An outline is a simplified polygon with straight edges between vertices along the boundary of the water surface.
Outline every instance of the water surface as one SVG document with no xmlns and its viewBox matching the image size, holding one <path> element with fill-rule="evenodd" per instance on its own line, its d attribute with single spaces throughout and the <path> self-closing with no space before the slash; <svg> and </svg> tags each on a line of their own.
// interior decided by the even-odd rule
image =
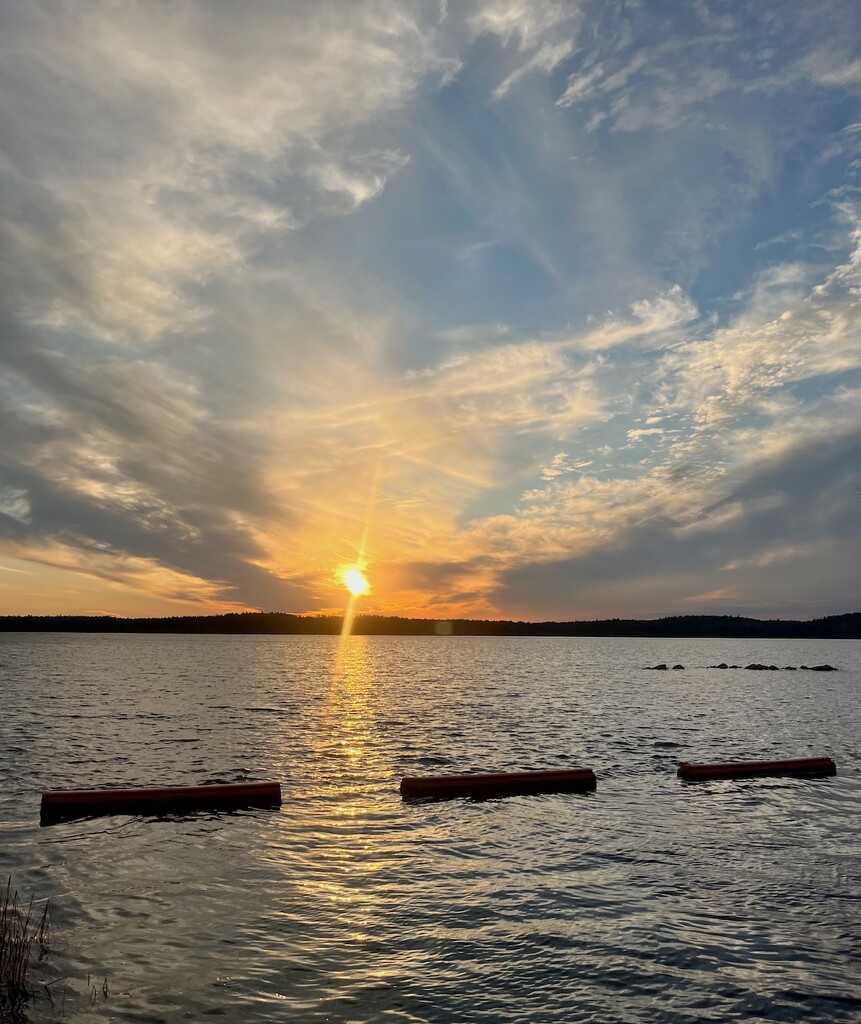
<svg viewBox="0 0 861 1024">
<path fill-rule="evenodd" d="M 0 831 L 0 869 L 22 889 L 54 900 L 60 941 L 41 978 L 66 977 L 64 1015 L 72 1021 L 174 1021 L 503 1022 L 861 1021 L 861 645 L 857 642 L 544 638 L 352 637 L 338 663 L 336 638 L 0 634 Z M 281 779 L 283 809 L 151 818 L 117 816 L 38 828 L 38 802 L 42 788 L 194 783 Z M 595 794 L 403 803 L 396 787 L 402 774 L 545 767 L 591 765 L 600 779 Z M 815 755 L 833 755 L 840 773 L 830 780 L 767 779 L 682 785 L 675 776 L 677 761 Z M 705 666 L 719 663 L 838 664 L 838 673 L 718 671 Z M 57 1019 L 44 999 L 30 1011 L 33 1021 Z M 684 663 L 685 672 L 644 672 L 656 662 Z"/>
</svg>

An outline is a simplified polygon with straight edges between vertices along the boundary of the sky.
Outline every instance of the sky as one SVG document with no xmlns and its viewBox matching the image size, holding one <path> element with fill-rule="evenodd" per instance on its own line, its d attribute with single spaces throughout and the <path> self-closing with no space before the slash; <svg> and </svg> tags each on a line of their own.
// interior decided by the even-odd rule
<svg viewBox="0 0 861 1024">
<path fill-rule="evenodd" d="M 358 611 L 441 618 L 571 619 L 713 613 L 806 618 L 861 609 L 861 5 L 848 2 L 561 2 L 557 0 L 329 0 L 0 2 L 0 613 L 158 615 L 260 610 L 312 613 L 344 610 L 343 570 L 357 565 L 371 583 Z"/>
</svg>

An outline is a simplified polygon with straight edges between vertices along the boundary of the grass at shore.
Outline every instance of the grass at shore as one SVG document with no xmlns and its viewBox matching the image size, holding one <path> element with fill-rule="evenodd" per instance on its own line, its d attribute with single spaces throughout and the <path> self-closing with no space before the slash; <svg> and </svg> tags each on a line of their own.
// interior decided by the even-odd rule
<svg viewBox="0 0 861 1024">
<path fill-rule="evenodd" d="M 0 889 L 0 1021 L 20 1019 L 23 1008 L 31 994 L 27 984 L 27 974 L 32 964 L 42 958 L 49 951 L 52 928 L 52 917 L 50 903 L 46 902 L 40 911 L 33 896 L 26 902 L 19 898 L 17 891 L 13 890 L 10 876 L 4 889 Z"/>
</svg>

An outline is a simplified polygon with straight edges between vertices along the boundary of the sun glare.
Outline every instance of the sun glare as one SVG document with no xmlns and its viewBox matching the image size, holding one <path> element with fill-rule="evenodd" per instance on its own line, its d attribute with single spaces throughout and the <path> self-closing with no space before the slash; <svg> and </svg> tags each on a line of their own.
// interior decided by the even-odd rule
<svg viewBox="0 0 861 1024">
<path fill-rule="evenodd" d="M 369 587 L 369 582 L 358 568 L 352 567 L 342 572 L 341 576 L 344 583 L 347 588 L 354 597 L 360 596 L 368 591 Z"/>
</svg>

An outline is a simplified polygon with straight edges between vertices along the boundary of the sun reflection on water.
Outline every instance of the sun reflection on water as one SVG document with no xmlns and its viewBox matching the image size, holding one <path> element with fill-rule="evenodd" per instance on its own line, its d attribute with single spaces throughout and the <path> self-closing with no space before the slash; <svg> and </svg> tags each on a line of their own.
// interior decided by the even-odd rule
<svg viewBox="0 0 861 1024">
<path fill-rule="evenodd" d="M 353 774 L 361 767 L 363 775 L 379 753 L 373 741 L 374 709 L 372 699 L 374 684 L 370 651 L 370 638 L 363 636 L 342 636 L 339 641 L 329 689 L 324 708 L 331 743 L 335 753 L 346 759 L 345 767 Z M 357 763 L 361 760 L 365 763 L 361 766 Z"/>
<path fill-rule="evenodd" d="M 392 869 L 395 858 L 393 839 L 388 830 L 389 813 L 382 810 L 381 801 L 388 802 L 393 791 L 385 740 L 378 727 L 372 637 L 349 636 L 340 638 L 332 666 L 328 688 L 321 706 L 314 756 L 321 769 L 314 800 L 318 799 L 321 815 L 316 824 L 311 862 L 298 884 L 305 898 L 319 906 L 327 919 L 337 920 L 338 943 L 363 944 L 374 941 L 376 926 L 385 913 L 390 897 Z"/>
</svg>

